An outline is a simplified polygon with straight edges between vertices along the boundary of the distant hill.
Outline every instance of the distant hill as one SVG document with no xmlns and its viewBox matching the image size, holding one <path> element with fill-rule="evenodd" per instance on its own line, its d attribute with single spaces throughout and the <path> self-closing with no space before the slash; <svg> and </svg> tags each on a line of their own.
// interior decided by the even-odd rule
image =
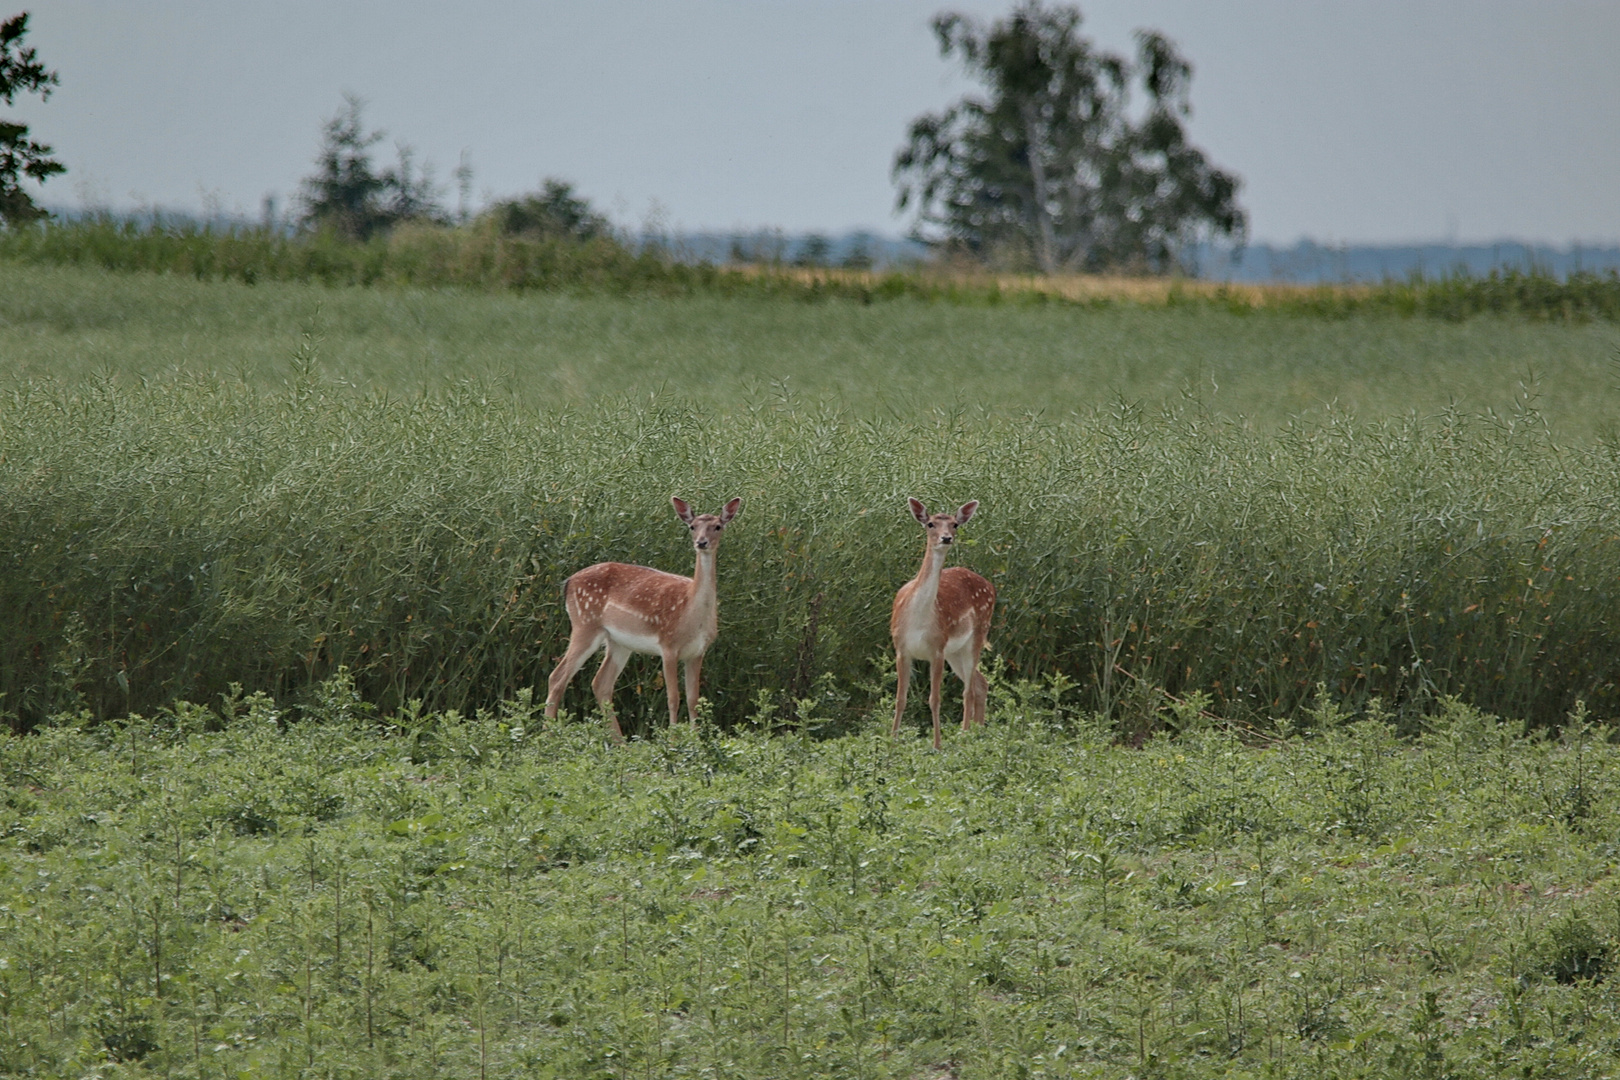
<svg viewBox="0 0 1620 1080">
<path fill-rule="evenodd" d="M 908 239 L 884 236 L 870 231 L 858 230 L 837 234 L 788 234 L 779 230 L 762 229 L 749 232 L 701 231 L 656 238 L 643 237 L 642 242 L 662 242 L 675 257 L 684 261 L 720 264 L 731 262 L 753 262 L 806 263 L 837 266 L 852 265 L 886 269 L 920 262 L 930 254 L 927 246 Z"/>
<path fill-rule="evenodd" d="M 1434 278 L 1462 271 L 1478 277 L 1497 269 L 1538 270 L 1563 279 L 1575 271 L 1620 270 L 1620 245 L 1563 247 L 1509 241 L 1471 245 L 1424 244 L 1402 245 L 1325 245 L 1303 239 L 1292 246 L 1252 245 L 1241 250 L 1203 245 L 1195 255 L 1200 278 L 1249 282 L 1330 283 L 1352 281 L 1405 280 L 1415 275 Z M 929 248 L 914 241 L 861 230 L 842 234 L 787 234 L 773 229 L 743 233 L 695 232 L 660 239 L 676 257 L 686 261 L 719 263 L 745 261 L 842 265 L 867 259 L 879 270 L 916 263 L 928 258 Z"/>
<path fill-rule="evenodd" d="M 1397 280 L 1418 276 L 1432 278 L 1460 272 L 1480 277 L 1500 268 L 1535 270 L 1565 279 L 1571 272 L 1620 270 L 1620 246 L 1556 246 L 1509 241 L 1471 245 L 1424 244 L 1404 245 L 1322 245 L 1303 239 L 1292 246 L 1251 245 L 1237 254 L 1235 261 L 1231 251 L 1205 247 L 1199 254 L 1200 276 L 1212 279 L 1252 282 L 1276 281 L 1300 283 Z"/>
</svg>

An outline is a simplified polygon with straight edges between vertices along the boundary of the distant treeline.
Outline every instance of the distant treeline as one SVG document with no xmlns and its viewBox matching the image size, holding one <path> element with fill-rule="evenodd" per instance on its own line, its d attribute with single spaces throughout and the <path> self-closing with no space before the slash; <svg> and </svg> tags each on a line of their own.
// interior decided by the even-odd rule
<svg viewBox="0 0 1620 1080">
<path fill-rule="evenodd" d="M 884 271 L 764 258 L 756 248 L 733 250 L 727 263 L 700 260 L 661 242 L 632 243 L 603 229 L 584 236 L 525 227 L 495 213 L 463 226 L 409 223 L 360 241 L 327 230 L 295 232 L 268 226 L 216 226 L 152 217 L 140 220 L 101 215 L 0 230 L 0 258 L 12 262 L 179 274 L 223 282 L 298 281 L 330 286 L 455 287 L 504 290 L 573 290 L 670 295 L 704 294 L 774 296 L 800 300 L 843 299 L 865 302 L 906 298 L 957 303 L 1215 303 L 1240 312 L 1259 309 L 1325 317 L 1346 317 L 1362 313 L 1459 319 L 1486 313 L 1543 319 L 1620 321 L 1620 270 L 1576 271 L 1562 277 L 1541 268 L 1503 268 L 1484 274 L 1455 272 L 1368 284 L 1270 290 L 1194 283 L 1151 290 L 1065 290 L 1058 279 L 994 276 L 931 263 Z"/>
<path fill-rule="evenodd" d="M 912 294 L 947 296 L 961 290 L 926 285 L 916 276 L 886 275 L 878 282 L 806 282 L 787 276 L 755 273 L 748 269 L 678 259 L 656 244 L 634 247 L 608 234 L 587 237 L 505 230 L 494 220 L 458 227 L 409 223 L 359 242 L 331 231 L 291 231 L 278 227 L 201 225 L 188 220 L 130 220 L 104 215 L 0 232 L 0 259 L 24 263 L 89 267 L 114 271 L 171 273 L 224 282 L 295 281 L 331 286 L 457 287 L 506 290 L 577 290 L 675 295 L 697 293 L 787 295 L 797 297 L 838 296 L 866 300 Z"/>
</svg>

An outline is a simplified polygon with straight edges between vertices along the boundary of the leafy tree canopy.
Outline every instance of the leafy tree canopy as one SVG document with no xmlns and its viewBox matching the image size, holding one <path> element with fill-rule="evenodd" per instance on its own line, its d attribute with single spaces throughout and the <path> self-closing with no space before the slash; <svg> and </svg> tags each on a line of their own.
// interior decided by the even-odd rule
<svg viewBox="0 0 1620 1080">
<path fill-rule="evenodd" d="M 47 156 L 53 151 L 50 146 L 29 139 L 29 126 L 0 119 L 0 223 L 9 226 L 36 220 L 47 215 L 20 185 L 25 176 L 42 183 L 51 176 L 65 171 L 65 165 Z M 35 49 L 21 44 L 26 33 L 29 14 L 24 12 L 0 23 L 0 100 L 12 106 L 18 93 L 37 93 L 44 101 L 59 82 L 57 73 L 46 69 L 38 59 Z"/>
<path fill-rule="evenodd" d="M 496 203 L 484 216 L 493 221 L 502 234 L 562 238 L 584 241 L 611 236 L 611 228 L 607 218 L 593 209 L 588 200 L 575 194 L 572 184 L 556 178 L 545 178 L 541 191 Z"/>
<path fill-rule="evenodd" d="M 965 15 L 944 12 L 932 21 L 942 56 L 955 56 L 985 88 L 941 112 L 916 118 L 893 166 L 899 209 L 914 211 L 916 237 L 967 252 L 993 265 L 1038 267 L 1041 271 L 1122 269 L 1166 272 L 1181 268 L 1191 242 L 1216 234 L 1242 240 L 1248 219 L 1236 200 L 1240 179 L 1209 164 L 1202 151 L 1188 143 L 1183 121 L 1191 113 L 1188 95 L 1192 66 L 1161 33 L 1139 30 L 1135 61 L 1098 49 L 1079 32 L 1082 15 L 1076 7 L 1024 0 L 1009 16 L 985 26 Z M 1133 108 L 1132 93 L 1139 86 L 1145 105 Z"/>
<path fill-rule="evenodd" d="M 410 146 L 398 146 L 398 165 L 378 171 L 370 149 L 385 137 L 382 131 L 366 132 L 362 117 L 363 101 L 349 94 L 344 109 L 324 123 L 321 150 L 316 161 L 317 171 L 303 181 L 304 225 L 318 229 L 328 229 L 357 240 L 364 240 L 399 223 L 412 220 L 445 222 L 446 215 L 430 170 L 417 168 Z"/>
</svg>

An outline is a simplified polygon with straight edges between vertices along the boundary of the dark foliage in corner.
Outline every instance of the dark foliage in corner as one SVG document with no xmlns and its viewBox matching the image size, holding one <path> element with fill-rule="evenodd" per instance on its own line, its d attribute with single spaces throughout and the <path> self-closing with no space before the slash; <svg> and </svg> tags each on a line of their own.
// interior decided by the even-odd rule
<svg viewBox="0 0 1620 1080">
<path fill-rule="evenodd" d="M 62 163 L 49 157 L 53 147 L 30 139 L 28 125 L 0 119 L 0 225 L 13 226 L 48 216 L 21 185 L 24 176 L 42 184 L 51 176 L 67 171 Z M 21 44 L 27 32 L 29 15 L 25 11 L 0 24 L 0 101 L 12 106 L 18 93 L 37 93 L 44 101 L 59 82 L 58 73 L 46 69 L 39 60 L 35 49 Z"/>
</svg>

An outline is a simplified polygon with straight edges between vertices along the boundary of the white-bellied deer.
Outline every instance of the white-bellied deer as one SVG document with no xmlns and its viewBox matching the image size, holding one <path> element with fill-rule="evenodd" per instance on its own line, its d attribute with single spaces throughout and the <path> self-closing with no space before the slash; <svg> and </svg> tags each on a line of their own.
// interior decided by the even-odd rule
<svg viewBox="0 0 1620 1080">
<path fill-rule="evenodd" d="M 680 698 L 676 664 L 685 661 L 685 691 L 690 722 L 695 725 L 702 658 L 718 635 L 715 560 L 722 530 L 740 510 L 741 498 L 730 499 L 719 515 L 694 515 L 687 503 L 678 497 L 671 500 L 678 516 L 691 530 L 697 565 L 691 578 L 636 565 L 605 561 L 578 571 L 564 582 L 564 603 L 572 625 L 567 651 L 550 676 L 544 717 L 554 719 L 566 687 L 588 657 L 605 646 L 605 657 L 591 685 L 616 740 L 623 741 L 622 731 L 611 706 L 614 683 L 632 652 L 661 656 L 672 727 L 678 721 Z"/>
<path fill-rule="evenodd" d="M 925 555 L 918 575 L 899 589 L 893 605 L 891 632 L 897 656 L 897 695 L 892 736 L 899 733 L 906 702 L 913 660 L 929 660 L 931 687 L 929 701 L 932 713 L 934 748 L 941 748 L 940 695 L 944 664 L 948 664 L 964 684 L 962 729 L 984 722 L 988 685 L 977 664 L 985 645 L 996 599 L 995 587 L 983 577 L 965 568 L 944 566 L 947 548 L 953 543 L 957 529 L 971 518 L 979 505 L 976 500 L 966 503 L 954 514 L 930 514 L 918 499 L 909 500 L 910 511 L 927 532 Z"/>
</svg>

